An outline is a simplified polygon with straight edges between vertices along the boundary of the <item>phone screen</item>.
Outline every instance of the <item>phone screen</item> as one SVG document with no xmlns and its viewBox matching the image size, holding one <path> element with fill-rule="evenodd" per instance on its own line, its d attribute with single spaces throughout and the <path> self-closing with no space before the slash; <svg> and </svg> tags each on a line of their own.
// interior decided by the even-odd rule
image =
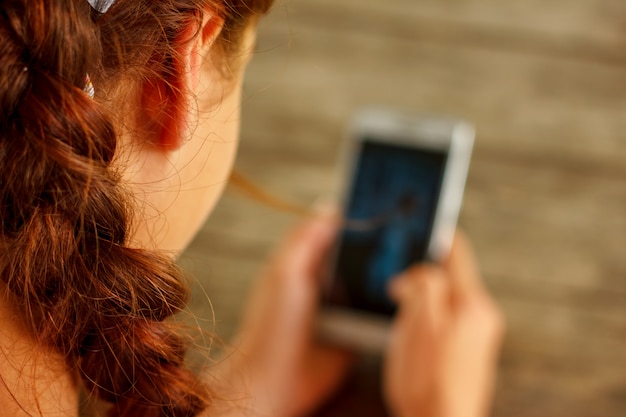
<svg viewBox="0 0 626 417">
<path fill-rule="evenodd" d="M 396 307 L 387 296 L 387 285 L 390 279 L 414 263 L 425 260 L 442 183 L 447 156 L 446 152 L 382 142 L 370 137 L 363 140 L 354 169 L 352 187 L 349 191 L 345 215 L 346 221 L 338 241 L 333 278 L 327 301 L 332 305 L 392 316 Z"/>
</svg>

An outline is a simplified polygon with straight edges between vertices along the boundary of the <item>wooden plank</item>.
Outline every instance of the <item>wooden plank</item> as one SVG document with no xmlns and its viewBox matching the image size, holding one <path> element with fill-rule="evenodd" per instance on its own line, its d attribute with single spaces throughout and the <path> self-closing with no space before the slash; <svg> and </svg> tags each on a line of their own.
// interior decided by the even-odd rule
<svg viewBox="0 0 626 417">
<path fill-rule="evenodd" d="M 460 45 L 466 47 L 505 49 L 524 53 L 557 55 L 572 59 L 590 59 L 613 64 L 624 63 L 624 58 L 620 51 L 624 38 L 623 17 L 626 13 L 626 6 L 619 0 L 584 0 L 543 2 L 539 0 L 532 0 L 523 2 L 478 0 L 422 0 L 418 2 L 407 0 L 392 0 L 384 2 L 349 0 L 339 2 L 330 0 L 312 1 L 311 0 L 279 2 L 270 18 L 265 20 L 264 30 L 286 26 L 295 34 L 303 27 L 331 28 L 360 33 L 369 33 L 381 37 L 407 37 L 412 39 Z"/>
<path fill-rule="evenodd" d="M 317 30 L 300 34 L 293 42 L 297 49 L 283 49 L 280 56 L 276 50 L 258 56 L 246 85 L 248 94 L 244 103 L 245 119 L 243 137 L 256 136 L 254 132 L 273 132 L 274 138 L 258 141 L 264 145 L 293 146 L 305 141 L 336 145 L 346 120 L 357 107 L 373 103 L 412 110 L 418 112 L 451 114 L 468 119 L 478 126 L 479 146 L 513 151 L 533 149 L 536 154 L 546 153 L 571 158 L 584 157 L 622 167 L 622 159 L 626 152 L 626 144 L 621 134 L 626 128 L 626 100 L 626 85 L 623 81 L 626 73 L 623 69 L 584 62 L 574 64 L 556 58 L 527 56 L 489 51 L 470 51 L 460 48 L 415 44 L 403 41 L 334 34 Z M 278 122 L 282 123 L 282 130 L 268 130 Z M 286 40 L 279 35 L 271 40 L 277 44 Z"/>
</svg>

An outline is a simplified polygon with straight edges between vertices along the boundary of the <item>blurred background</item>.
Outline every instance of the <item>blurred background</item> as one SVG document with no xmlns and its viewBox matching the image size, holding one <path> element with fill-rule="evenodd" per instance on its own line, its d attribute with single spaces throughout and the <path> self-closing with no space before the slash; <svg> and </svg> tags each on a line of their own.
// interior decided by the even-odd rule
<svg viewBox="0 0 626 417">
<path fill-rule="evenodd" d="M 261 22 L 256 56 L 248 72 L 244 95 L 242 142 L 236 168 L 269 191 L 304 206 L 332 195 L 340 179 L 335 168 L 344 126 L 357 107 L 378 104 L 412 111 L 453 115 L 475 123 L 477 138 L 460 224 L 474 241 L 487 284 L 507 316 L 508 326 L 493 414 L 497 416 L 625 416 L 626 408 L 626 137 L 626 2 L 619 0 L 279 0 L 269 17 Z M 216 316 L 216 332 L 225 339 L 234 332 L 249 286 L 270 250 L 297 218 L 259 205 L 230 186 L 217 209 L 181 261 L 198 283 L 192 308 L 196 315 L 211 318 L 211 309 L 204 292 L 210 296 Z M 366 360 L 344 390 L 319 416 L 385 416 L 377 399 L 376 365 Z"/>
</svg>

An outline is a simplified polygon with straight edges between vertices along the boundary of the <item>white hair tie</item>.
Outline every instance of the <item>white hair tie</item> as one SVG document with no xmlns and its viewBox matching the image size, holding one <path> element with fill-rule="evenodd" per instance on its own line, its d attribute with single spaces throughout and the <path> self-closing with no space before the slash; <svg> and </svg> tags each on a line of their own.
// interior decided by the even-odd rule
<svg viewBox="0 0 626 417">
<path fill-rule="evenodd" d="M 95 10 L 101 14 L 106 13 L 116 0 L 87 0 L 91 7 Z M 88 73 L 87 75 L 86 73 L 85 84 L 83 91 L 92 99 L 95 97 L 95 89 L 91 80 Z"/>
<path fill-rule="evenodd" d="M 92 8 L 102 14 L 106 13 L 116 0 L 87 0 L 89 4 L 90 4 Z"/>
</svg>

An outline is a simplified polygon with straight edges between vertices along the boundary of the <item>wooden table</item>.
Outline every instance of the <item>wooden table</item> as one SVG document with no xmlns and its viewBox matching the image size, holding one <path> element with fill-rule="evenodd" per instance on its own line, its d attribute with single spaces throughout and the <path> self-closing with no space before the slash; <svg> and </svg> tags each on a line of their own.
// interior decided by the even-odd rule
<svg viewBox="0 0 626 417">
<path fill-rule="evenodd" d="M 320 0 L 279 1 L 270 16 L 261 23 L 256 57 L 249 70 L 245 88 L 242 142 L 237 168 L 265 188 L 292 201 L 306 205 L 333 193 L 338 180 L 334 167 L 344 124 L 356 108 L 371 103 L 420 112 L 451 114 L 476 123 L 478 136 L 460 223 L 474 241 L 487 284 L 508 317 L 508 331 L 493 414 L 497 416 L 616 416 L 626 416 L 626 137 L 626 3 L 622 0 Z M 209 295 L 215 310 L 218 335 L 228 338 L 236 324 L 250 282 L 255 278 L 266 254 L 296 219 L 257 205 L 231 189 L 181 261 L 199 282 L 191 309 L 200 317 L 212 317 L 204 291 Z M 360 367 L 359 376 L 321 415 L 385 415 L 365 393 L 378 390 L 371 360 Z"/>
</svg>

